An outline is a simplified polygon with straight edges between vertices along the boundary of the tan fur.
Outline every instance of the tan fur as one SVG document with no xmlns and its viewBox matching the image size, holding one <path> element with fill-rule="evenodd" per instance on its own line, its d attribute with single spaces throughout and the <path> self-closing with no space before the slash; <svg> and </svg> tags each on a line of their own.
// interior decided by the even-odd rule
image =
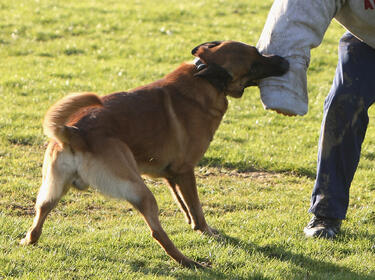
<svg viewBox="0 0 375 280">
<path fill-rule="evenodd" d="M 48 214 L 72 185 L 79 189 L 84 189 L 89 185 L 108 195 L 129 201 L 143 216 L 153 237 L 172 259 L 186 267 L 197 267 L 201 265 L 186 257 L 176 248 L 163 229 L 158 219 L 158 207 L 154 197 L 141 178 L 140 174 L 166 178 L 172 193 L 192 228 L 207 234 L 217 234 L 216 230 L 207 225 L 199 199 L 195 181 L 194 168 L 205 152 L 227 108 L 227 95 L 240 98 L 245 87 L 252 84 L 254 80 L 272 75 L 279 75 L 286 71 L 280 57 L 265 57 L 259 54 L 255 48 L 239 42 L 227 41 L 203 44 L 194 49 L 193 53 L 201 58 L 207 67 L 199 71 L 192 63 L 185 63 L 159 81 L 127 92 L 114 93 L 103 97 L 90 93 L 77 94 L 65 97 L 50 108 L 46 115 L 43 127 L 45 134 L 51 139 L 45 154 L 42 183 L 36 202 L 36 215 L 32 226 L 21 243 L 25 245 L 37 242 L 41 234 L 43 224 Z"/>
</svg>

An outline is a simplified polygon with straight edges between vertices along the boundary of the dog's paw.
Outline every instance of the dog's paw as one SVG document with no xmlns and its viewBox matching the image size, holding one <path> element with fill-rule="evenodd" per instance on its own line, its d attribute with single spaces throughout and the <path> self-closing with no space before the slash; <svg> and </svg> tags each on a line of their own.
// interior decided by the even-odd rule
<svg viewBox="0 0 375 280">
<path fill-rule="evenodd" d="M 203 234 L 207 235 L 208 236 L 218 236 L 220 235 L 219 231 L 214 228 L 210 227 L 211 226 L 207 226 L 203 229 L 196 229 Z"/>
<path fill-rule="evenodd" d="M 181 263 L 183 266 L 192 269 L 202 269 L 211 267 L 211 263 L 207 262 L 203 262 L 203 263 L 196 262 L 192 260 L 188 259 Z"/>
<path fill-rule="evenodd" d="M 20 240 L 19 244 L 22 246 L 25 246 L 35 244 L 37 241 L 37 239 L 35 239 L 35 234 L 34 236 L 29 232 L 28 232 L 25 237 L 21 240 Z M 33 236 L 34 238 L 34 239 L 32 238 Z"/>
<path fill-rule="evenodd" d="M 22 246 L 26 246 L 30 244 L 31 243 L 29 239 L 26 237 L 24 238 L 18 243 Z"/>
<path fill-rule="evenodd" d="M 216 229 L 208 226 L 209 230 L 209 235 L 216 236 L 220 235 L 219 231 Z"/>
</svg>

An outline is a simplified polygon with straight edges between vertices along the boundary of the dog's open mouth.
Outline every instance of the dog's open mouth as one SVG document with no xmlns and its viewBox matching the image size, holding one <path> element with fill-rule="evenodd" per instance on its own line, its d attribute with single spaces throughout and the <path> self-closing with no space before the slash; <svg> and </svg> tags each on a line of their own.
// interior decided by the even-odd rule
<svg viewBox="0 0 375 280">
<path fill-rule="evenodd" d="M 248 81 L 244 84 L 244 88 L 246 88 L 252 86 L 258 86 L 259 80 L 250 80 L 252 81 Z"/>
</svg>

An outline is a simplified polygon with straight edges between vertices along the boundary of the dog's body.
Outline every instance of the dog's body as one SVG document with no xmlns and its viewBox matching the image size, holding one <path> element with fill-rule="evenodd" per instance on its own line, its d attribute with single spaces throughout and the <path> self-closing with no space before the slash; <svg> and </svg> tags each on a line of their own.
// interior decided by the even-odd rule
<svg viewBox="0 0 375 280">
<path fill-rule="evenodd" d="M 152 235 L 173 259 L 185 266 L 200 266 L 195 262 L 189 259 L 178 250 L 161 227 L 158 217 L 158 208 L 154 197 L 142 180 L 140 174 L 166 178 L 173 194 L 187 220 L 194 229 L 211 235 L 217 231 L 207 226 L 199 200 L 195 181 L 194 168 L 207 149 L 222 118 L 227 109 L 227 95 L 240 98 L 245 87 L 254 85 L 254 81 L 271 75 L 280 75 L 287 71 L 287 63 L 280 57 L 265 57 L 259 54 L 255 48 L 242 43 L 227 41 L 206 43 L 195 48 L 192 53 L 199 57 L 204 64 L 198 66 L 192 63 L 185 63 L 161 80 L 127 92 L 116 93 L 101 97 L 88 93 L 68 96 L 58 102 L 47 112 L 44 123 L 45 134 L 51 139 L 46 151 L 43 168 L 43 180 L 36 204 L 36 215 L 33 225 L 21 243 L 26 244 L 36 243 L 40 235 L 45 218 L 72 184 L 79 189 L 84 189 L 89 185 L 111 196 L 125 199 L 140 211 L 151 230 Z"/>
</svg>

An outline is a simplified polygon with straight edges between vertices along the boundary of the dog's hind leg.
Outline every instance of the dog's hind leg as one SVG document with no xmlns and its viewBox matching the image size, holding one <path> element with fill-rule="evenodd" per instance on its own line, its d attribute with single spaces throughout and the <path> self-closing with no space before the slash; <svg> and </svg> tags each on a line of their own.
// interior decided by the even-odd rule
<svg viewBox="0 0 375 280">
<path fill-rule="evenodd" d="M 158 207 L 155 199 L 151 192 L 149 194 L 145 194 L 141 200 L 137 204 L 133 204 L 142 214 L 151 231 L 152 236 L 160 245 L 166 252 L 169 256 L 182 265 L 188 267 L 201 267 L 201 265 L 189 259 L 180 252 L 169 238 L 167 234 L 162 227 L 159 220 L 158 215 Z"/>
<path fill-rule="evenodd" d="M 47 216 L 56 205 L 62 196 L 65 194 L 69 187 L 69 179 L 72 173 L 72 162 L 73 157 L 70 151 L 59 151 L 54 144 L 50 143 L 45 154 L 43 169 L 43 175 L 42 184 L 39 191 L 36 202 L 35 207 L 36 214 L 32 226 L 28 231 L 25 238 L 21 240 L 20 245 L 26 245 L 36 243 L 41 235 L 44 222 Z"/>
<path fill-rule="evenodd" d="M 108 139 L 99 143 L 94 154 L 86 158 L 82 165 L 83 170 L 78 170 L 78 172 L 85 181 L 105 194 L 118 198 L 124 199 L 128 201 L 141 213 L 151 232 L 152 236 L 172 259 L 181 264 L 187 267 L 200 267 L 201 265 L 191 260 L 182 254 L 175 246 L 161 226 L 158 215 L 159 210 L 154 196 L 144 183 L 137 169 L 137 165 L 129 148 L 121 141 L 114 139 Z"/>
</svg>

